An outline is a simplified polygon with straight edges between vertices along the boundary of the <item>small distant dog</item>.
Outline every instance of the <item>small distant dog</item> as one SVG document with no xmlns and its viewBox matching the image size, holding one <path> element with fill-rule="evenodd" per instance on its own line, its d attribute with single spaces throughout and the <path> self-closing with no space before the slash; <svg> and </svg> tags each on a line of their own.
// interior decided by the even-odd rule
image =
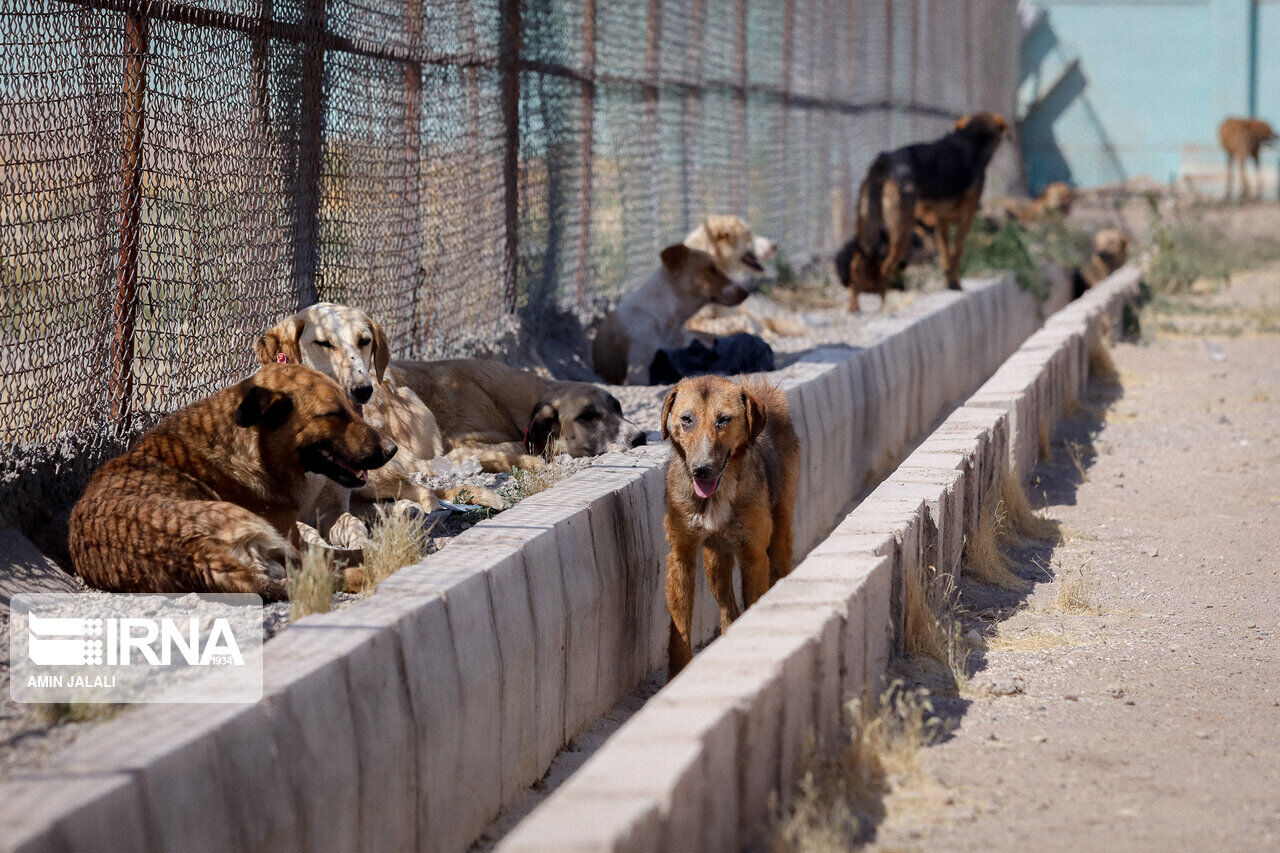
<svg viewBox="0 0 1280 853">
<path fill-rule="evenodd" d="M 309 474 L 321 475 L 348 489 L 364 485 L 367 471 L 379 469 L 396 454 L 397 446 L 358 416 L 346 392 L 332 380 L 302 365 L 266 365 L 254 376 L 172 414 L 141 437 L 129 451 L 98 468 L 70 516 L 69 546 L 76 571 L 90 585 L 113 592 L 203 592 L 256 593 L 270 600 L 287 599 L 286 565 L 297 559 L 297 521 Z M 345 571 L 346 586 L 359 585 L 359 568 Z"/>
<path fill-rule="evenodd" d="M 590 383 L 550 380 L 487 358 L 432 361 L 394 360 L 389 369 L 398 384 L 419 396 L 434 414 L 440 428 L 446 456 L 456 461 L 476 455 L 485 471 L 496 472 L 542 466 L 546 455 L 557 454 L 586 457 L 645 444 L 645 433 L 624 417 L 619 400 L 603 389 Z"/>
<path fill-rule="evenodd" d="M 700 549 L 711 588 L 719 607 L 722 632 L 739 615 L 733 576 L 735 556 L 740 566 L 744 604 L 748 608 L 791 568 L 793 544 L 792 524 L 801 451 L 784 393 L 759 378 L 740 384 L 718 377 L 706 376 L 683 380 L 666 395 L 661 412 L 663 437 L 670 440 L 674 451 L 667 469 L 664 527 L 671 550 L 667 562 L 666 596 L 671 619 L 669 642 L 669 672 L 672 677 L 692 659 L 691 628 L 698 554 Z"/>
<path fill-rule="evenodd" d="M 397 382 L 388 368 L 390 356 L 389 342 L 381 326 L 364 312 L 352 307 L 328 302 L 314 304 L 285 319 L 261 335 L 254 351 L 263 365 L 280 362 L 302 364 L 335 380 L 347 393 L 353 406 L 369 423 L 392 439 L 400 449 L 394 460 L 370 474 L 368 482 L 353 491 L 361 499 L 408 501 L 427 513 L 437 508 L 439 499 L 456 500 L 463 488 L 432 490 L 415 482 L 414 475 L 430 471 L 430 460 L 444 453 L 444 442 L 433 412 L 412 390 Z M 353 492 L 325 478 L 314 476 L 309 479 L 312 491 L 303 501 L 302 521 L 315 527 L 328 542 L 344 548 L 359 548 L 369 533 L 363 522 L 348 513 Z M 469 488 L 468 501 L 498 509 L 506 508 L 502 499 L 488 489 Z"/>
<path fill-rule="evenodd" d="M 1252 159 L 1257 180 L 1257 197 L 1261 198 L 1261 178 L 1259 155 L 1261 147 L 1276 140 L 1278 136 L 1267 122 L 1254 118 L 1226 118 L 1219 127 L 1220 142 L 1227 155 L 1227 173 L 1225 199 L 1230 199 L 1232 194 L 1233 173 L 1238 163 L 1241 183 L 1241 199 L 1247 199 L 1250 195 L 1246 163 L 1247 158 Z"/>
<path fill-rule="evenodd" d="M 953 131 L 937 141 L 912 145 L 876 156 L 861 187 L 855 238 L 838 255 L 837 274 L 850 285 L 849 311 L 859 311 L 858 293 L 873 292 L 883 296 L 903 265 L 917 221 L 932 222 L 941 265 L 950 288 L 959 290 L 961 262 L 965 243 L 982 194 L 987 167 L 1009 128 L 1004 118 L 996 113 L 980 113 L 959 118 Z"/>
<path fill-rule="evenodd" d="M 1075 200 L 1075 192 L 1067 183 L 1058 181 L 1048 184 L 1036 199 L 1003 198 L 996 201 L 994 215 L 1003 217 L 1004 221 L 1017 221 L 1027 226 L 1054 214 L 1064 218 L 1068 215 Z"/>
<path fill-rule="evenodd" d="M 1073 271 L 1073 298 L 1077 298 L 1124 265 L 1127 261 L 1127 253 L 1129 246 L 1129 238 L 1117 228 L 1099 230 L 1093 238 L 1093 253 L 1087 263 Z"/>
<path fill-rule="evenodd" d="M 738 274 L 763 272 L 763 261 L 776 251 L 772 241 L 753 235 L 744 221 L 735 216 L 711 216 L 681 242 L 667 247 L 660 252 L 661 267 L 644 285 L 627 295 L 614 311 L 603 319 L 592 342 L 593 370 L 609 384 L 649 384 L 649 368 L 658 349 L 682 347 L 689 341 L 684 326 L 704 305 L 738 306 L 748 297 L 748 290 L 730 278 Z"/>
</svg>

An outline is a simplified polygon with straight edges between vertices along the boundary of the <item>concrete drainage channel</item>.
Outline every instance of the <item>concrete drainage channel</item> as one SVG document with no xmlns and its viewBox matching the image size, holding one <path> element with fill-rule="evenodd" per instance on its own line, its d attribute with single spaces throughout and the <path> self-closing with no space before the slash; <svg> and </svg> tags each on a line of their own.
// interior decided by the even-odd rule
<svg viewBox="0 0 1280 853">
<path fill-rule="evenodd" d="M 498 814 L 541 778 L 562 746 L 665 663 L 662 508 L 665 447 L 610 457 L 463 534 L 447 549 L 393 575 L 368 600 L 302 621 L 266 646 L 264 699 L 255 705 L 145 705 L 86 733 L 44 770 L 0 783 L 0 837 L 13 849 L 466 849 Z M 1066 303 L 1065 281 L 1042 308 L 1007 276 L 932 297 L 930 310 L 901 322 L 879 343 L 863 349 L 823 348 L 807 355 L 786 389 L 805 450 L 796 523 L 797 555 L 820 543 L 795 571 L 617 732 L 604 747 L 503 841 L 503 849 L 724 849 L 757 831 L 771 790 L 788 791 L 804 732 L 836 726 L 842 699 L 879 674 L 892 646 L 895 579 L 908 559 L 958 560 L 962 527 L 988 499 L 1010 446 L 1015 461 L 1035 450 L 1038 422 L 1059 412 L 1066 393 L 1083 381 L 1085 343 L 1136 289 L 1137 275 L 1124 271 L 1035 330 L 1042 314 Z M 1027 344 L 852 513 L 839 520 L 859 494 L 885 476 L 938 419 L 981 384 L 1025 340 Z M 694 632 L 708 640 L 716 627 L 716 608 L 702 579 Z"/>
<path fill-rule="evenodd" d="M 579 850 L 734 850 L 750 843 L 765 829 L 772 793 L 785 803 L 798 774 L 805 737 L 833 735 L 841 724 L 843 702 L 877 683 L 903 631 L 902 578 L 922 564 L 957 572 L 965 533 L 994 508 L 1003 472 L 1024 476 L 1034 467 L 1041 427 L 1052 425 L 1085 389 L 1090 349 L 1121 327 L 1123 306 L 1138 296 L 1139 271 L 1126 268 L 1053 317 L 933 432 L 784 579 L 626 723 L 583 766 L 497 846 L 504 853 Z"/>
</svg>

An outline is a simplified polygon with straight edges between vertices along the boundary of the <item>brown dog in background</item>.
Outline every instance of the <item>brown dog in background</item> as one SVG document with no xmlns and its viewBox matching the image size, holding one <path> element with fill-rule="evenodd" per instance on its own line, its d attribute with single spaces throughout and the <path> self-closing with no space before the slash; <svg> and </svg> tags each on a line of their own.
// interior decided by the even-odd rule
<svg viewBox="0 0 1280 853">
<path fill-rule="evenodd" d="M 671 619 L 669 642 L 669 675 L 675 676 L 692 658 L 691 629 L 698 553 L 700 548 L 710 585 L 719 607 L 722 633 L 739 614 L 733 575 L 735 556 L 740 566 L 744 606 L 749 607 L 791 568 L 793 544 L 792 523 L 801 450 L 784 393 L 760 378 L 741 384 L 719 377 L 704 376 L 682 380 L 665 397 L 661 417 L 662 436 L 670 440 L 674 451 L 667 470 L 664 528 L 671 549 L 667 562 L 666 596 Z"/>
<path fill-rule="evenodd" d="M 1247 199 L 1250 195 L 1246 164 L 1246 159 L 1253 159 L 1257 184 L 1257 197 L 1261 198 L 1261 178 L 1259 155 L 1261 147 L 1276 140 L 1278 136 L 1267 122 L 1254 118 L 1226 118 L 1219 127 L 1220 142 L 1227 155 L 1227 171 L 1225 199 L 1230 199 L 1232 194 L 1233 174 L 1238 163 L 1241 183 L 1241 199 Z"/>
<path fill-rule="evenodd" d="M 959 289 L 962 252 L 982 195 L 986 170 L 1009 127 L 1000 114 L 979 113 L 959 118 L 952 132 L 933 142 L 915 144 L 876 156 L 860 189 L 856 235 L 835 258 L 839 278 L 850 287 L 849 311 L 859 311 L 858 293 L 875 292 L 883 297 L 900 273 L 917 221 L 933 224 L 942 268 L 949 288 Z"/>
<path fill-rule="evenodd" d="M 384 465 L 398 449 L 358 415 L 346 392 L 330 379 L 302 365 L 272 364 L 245 380 L 164 418 L 126 453 L 97 469 L 71 515 L 69 545 L 76 572 L 91 586 L 117 592 L 205 592 L 256 593 L 269 600 L 287 598 L 287 564 L 298 559 L 296 523 L 308 473 L 322 474 L 348 489 L 364 486 L 367 471 Z M 347 587 L 359 585 L 359 569 L 348 569 L 345 578 Z"/>
<path fill-rule="evenodd" d="M 1073 272 L 1073 299 L 1082 295 L 1125 264 L 1128 259 L 1129 238 L 1120 229 L 1108 228 L 1096 232 L 1093 239 L 1093 253 L 1086 263 Z"/>
</svg>

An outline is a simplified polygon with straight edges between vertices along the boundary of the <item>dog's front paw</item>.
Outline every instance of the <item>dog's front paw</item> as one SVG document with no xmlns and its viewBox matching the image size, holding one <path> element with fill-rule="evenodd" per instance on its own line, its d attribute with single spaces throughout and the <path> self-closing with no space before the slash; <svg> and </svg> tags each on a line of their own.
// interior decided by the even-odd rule
<svg viewBox="0 0 1280 853">
<path fill-rule="evenodd" d="M 360 549 L 369 543 L 369 531 L 365 524 L 359 519 L 350 513 L 343 513 L 334 523 L 329 531 L 328 540 L 335 548 L 344 549 Z"/>
<path fill-rule="evenodd" d="M 398 499 L 390 507 L 389 514 L 394 517 L 401 518 L 412 521 L 420 521 L 429 510 L 424 508 L 422 505 L 415 501 L 407 499 Z"/>
</svg>

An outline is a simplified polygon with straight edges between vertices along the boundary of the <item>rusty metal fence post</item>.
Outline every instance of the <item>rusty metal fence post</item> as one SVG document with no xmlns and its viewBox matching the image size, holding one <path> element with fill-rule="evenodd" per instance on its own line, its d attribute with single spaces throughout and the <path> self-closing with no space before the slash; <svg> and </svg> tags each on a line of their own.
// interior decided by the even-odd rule
<svg viewBox="0 0 1280 853">
<path fill-rule="evenodd" d="M 113 318 L 113 340 L 109 381 L 110 415 L 119 433 L 127 436 L 132 426 L 133 374 L 138 297 L 138 262 L 142 197 L 141 180 L 143 165 L 143 137 L 145 122 L 146 60 L 148 48 L 148 20 L 144 11 L 125 15 L 126 50 L 122 110 L 122 180 L 118 260 Z"/>
<path fill-rule="evenodd" d="M 293 287 L 297 307 L 301 308 L 319 301 L 319 223 L 321 162 L 324 127 L 324 48 L 323 39 L 327 16 L 327 0 L 306 0 L 304 19 L 305 36 L 300 78 L 299 136 L 293 202 L 295 206 L 292 246 L 293 258 Z"/>
<path fill-rule="evenodd" d="M 733 137 L 731 141 L 731 162 L 733 173 L 733 198 L 734 212 L 743 217 L 747 218 L 748 178 L 745 159 L 745 141 L 747 129 L 747 93 L 748 75 L 747 52 L 747 0 L 734 0 L 734 53 L 735 59 L 733 101 Z"/>
<path fill-rule="evenodd" d="M 583 30 L 582 74 L 580 105 L 580 143 L 581 147 L 578 208 L 579 224 L 577 259 L 576 298 L 579 306 L 585 308 L 589 301 L 590 240 L 592 224 L 592 212 L 594 156 L 594 113 L 596 93 L 596 0 L 583 0 Z"/>
<path fill-rule="evenodd" d="M 501 107 L 503 126 L 504 153 L 503 166 L 504 200 L 504 304 L 508 312 L 516 311 L 518 296 L 519 229 L 520 86 L 522 39 L 521 0 L 500 0 L 499 58 L 501 69 Z"/>
<path fill-rule="evenodd" d="M 427 322 L 422 315 L 422 296 L 420 290 L 425 278 L 421 254 L 422 224 L 420 212 L 422 85 L 422 68 L 418 61 L 409 61 L 404 67 L 405 103 L 404 151 L 407 185 L 404 196 L 404 209 L 407 219 L 404 239 L 406 243 L 406 269 L 403 274 L 410 283 L 410 345 L 415 353 L 428 336 Z M 406 23 L 409 55 L 416 58 L 421 49 L 423 24 L 423 0 L 406 0 Z"/>
</svg>

